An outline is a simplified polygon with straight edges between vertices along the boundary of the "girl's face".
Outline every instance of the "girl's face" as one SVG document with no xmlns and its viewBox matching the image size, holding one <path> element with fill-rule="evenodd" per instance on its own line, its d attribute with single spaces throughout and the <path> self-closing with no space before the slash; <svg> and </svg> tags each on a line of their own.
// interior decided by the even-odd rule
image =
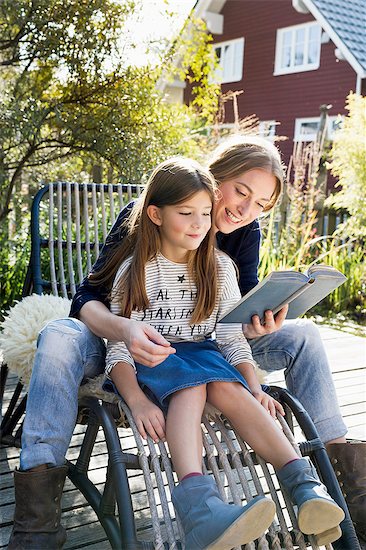
<svg viewBox="0 0 366 550">
<path fill-rule="evenodd" d="M 263 169 L 252 169 L 234 178 L 224 181 L 220 184 L 217 203 L 214 223 L 217 230 L 225 234 L 228 234 L 241 227 L 248 225 L 258 217 L 262 212 L 264 208 L 270 200 L 276 188 L 276 179 L 274 175 Z"/>
<path fill-rule="evenodd" d="M 210 196 L 206 191 L 202 190 L 183 202 L 177 205 L 158 207 L 151 205 L 148 207 L 147 212 L 151 220 L 159 227 L 161 242 L 161 253 L 168 259 L 175 262 L 185 262 L 187 257 L 187 252 L 198 248 L 208 232 L 211 226 L 211 216 L 212 204 Z"/>
</svg>

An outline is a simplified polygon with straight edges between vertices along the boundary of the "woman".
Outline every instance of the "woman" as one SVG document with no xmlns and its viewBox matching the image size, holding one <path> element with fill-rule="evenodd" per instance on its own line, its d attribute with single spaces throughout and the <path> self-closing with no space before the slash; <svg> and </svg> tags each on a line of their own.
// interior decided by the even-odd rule
<svg viewBox="0 0 366 550">
<path fill-rule="evenodd" d="M 30 513 L 23 509 L 21 495 L 27 494 L 28 501 L 41 502 L 35 517 L 30 518 L 33 541 L 44 540 L 45 533 L 41 529 L 43 508 L 50 514 L 48 505 L 55 497 L 53 488 L 58 486 L 60 496 L 67 469 L 63 465 L 76 420 L 78 388 L 84 376 L 90 377 L 104 370 L 105 348 L 102 338 L 124 342 L 135 361 L 154 367 L 174 352 L 168 341 L 148 324 L 115 316 L 108 310 L 109 302 L 108 297 L 119 262 L 117 251 L 110 259 L 109 253 L 122 238 L 121 223 L 132 209 L 128 207 L 121 212 L 93 269 L 98 271 L 107 260 L 110 264 L 110 276 L 99 286 L 85 279 L 74 298 L 70 314 L 72 318 L 51 322 L 40 334 L 27 403 L 27 413 L 23 432 L 20 471 L 15 473 L 16 508 L 11 549 L 25 537 L 24 528 L 16 519 Z M 362 472 L 356 469 L 366 444 L 353 445 L 347 444 L 345 438 L 346 431 L 337 402 L 335 390 L 325 352 L 316 327 L 309 321 L 288 322 L 282 327 L 286 314 L 285 308 L 274 317 L 270 311 L 266 313 L 264 326 L 257 317 L 243 329 L 250 341 L 253 357 L 261 367 L 269 372 L 284 369 L 288 388 L 300 400 L 311 416 L 324 443 L 344 470 L 353 470 L 345 491 L 350 496 L 348 503 L 357 527 L 366 531 L 366 481 Z M 266 140 L 241 136 L 223 143 L 215 152 L 209 166 L 220 187 L 221 193 L 214 222 L 219 230 L 217 237 L 218 246 L 237 263 L 240 275 L 239 286 L 243 294 L 256 284 L 260 242 L 259 215 L 273 207 L 281 191 L 283 172 L 278 150 Z M 47 535 L 50 546 L 63 538 L 58 515 L 54 511 L 57 526 Z M 275 183 L 275 192 L 269 197 L 268 182 Z M 265 405 L 266 395 L 255 396 Z"/>
</svg>

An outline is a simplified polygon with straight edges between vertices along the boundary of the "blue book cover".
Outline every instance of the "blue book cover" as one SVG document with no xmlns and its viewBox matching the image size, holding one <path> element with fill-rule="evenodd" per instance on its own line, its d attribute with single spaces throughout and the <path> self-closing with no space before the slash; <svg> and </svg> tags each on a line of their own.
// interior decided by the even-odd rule
<svg viewBox="0 0 366 550">
<path fill-rule="evenodd" d="M 301 316 L 344 282 L 346 278 L 341 272 L 330 266 L 319 264 L 310 267 L 305 274 L 295 271 L 279 271 L 271 273 L 250 291 L 239 301 L 221 316 L 218 322 L 229 323 L 250 323 L 253 315 L 257 315 L 263 320 L 265 310 L 271 310 L 275 315 L 284 305 L 289 304 L 289 309 L 286 319 L 294 319 Z"/>
</svg>

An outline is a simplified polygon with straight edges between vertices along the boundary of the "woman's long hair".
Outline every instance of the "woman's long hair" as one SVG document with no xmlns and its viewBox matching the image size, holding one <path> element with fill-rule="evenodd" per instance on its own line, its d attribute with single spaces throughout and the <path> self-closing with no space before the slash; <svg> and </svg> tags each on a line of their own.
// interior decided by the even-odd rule
<svg viewBox="0 0 366 550">
<path fill-rule="evenodd" d="M 127 235 L 109 257 L 101 270 L 89 275 L 90 281 L 95 284 L 103 284 L 109 281 L 123 261 L 132 255 L 132 261 L 124 276 L 120 278 L 113 292 L 119 303 L 122 317 L 130 317 L 133 310 L 143 311 L 149 307 L 145 284 L 145 265 L 161 250 L 160 232 L 158 226 L 152 222 L 147 213 L 148 205 L 160 207 L 180 204 L 202 190 L 209 194 L 212 205 L 211 220 L 214 216 L 215 194 L 215 182 L 211 174 L 194 161 L 186 158 L 174 157 L 158 165 L 153 172 L 143 192 L 132 208 L 131 214 L 125 222 Z M 188 251 L 188 265 L 189 273 L 197 286 L 197 299 L 190 324 L 198 323 L 211 315 L 216 302 L 218 289 L 214 245 L 214 224 L 196 251 Z"/>
<path fill-rule="evenodd" d="M 225 181 L 236 177 L 253 169 L 262 169 L 273 175 L 276 180 L 276 186 L 273 194 L 270 200 L 262 211 L 266 212 L 272 209 L 281 195 L 283 189 L 284 175 L 284 168 L 282 164 L 280 154 L 277 147 L 264 138 L 253 136 L 237 135 L 227 139 L 214 150 L 210 159 L 208 168 L 213 175 L 218 185 Z"/>
</svg>

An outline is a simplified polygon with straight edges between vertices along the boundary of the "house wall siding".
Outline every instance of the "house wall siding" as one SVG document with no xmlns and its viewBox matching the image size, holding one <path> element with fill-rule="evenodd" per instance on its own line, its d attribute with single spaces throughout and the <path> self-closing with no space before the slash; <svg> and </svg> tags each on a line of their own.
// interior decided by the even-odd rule
<svg viewBox="0 0 366 550">
<path fill-rule="evenodd" d="M 224 93 L 230 90 L 241 90 L 245 92 L 238 97 L 239 114 L 241 118 L 253 114 L 262 120 L 274 120 L 281 122 L 276 131 L 278 135 L 286 136 L 289 140 L 279 143 L 286 163 L 293 149 L 294 123 L 296 118 L 318 116 L 320 104 L 332 104 L 329 115 L 345 114 L 344 103 L 349 91 L 356 89 L 356 74 L 347 61 L 338 61 L 334 54 L 335 45 L 331 41 L 321 45 L 320 69 L 277 76 L 273 76 L 275 59 L 276 33 L 278 28 L 314 21 L 312 14 L 299 14 L 293 9 L 291 0 L 227 0 L 222 12 L 224 16 L 224 34 L 214 36 L 214 42 L 221 42 L 244 36 L 245 40 L 243 80 L 239 82 L 223 84 L 221 89 Z M 233 122 L 233 111 L 230 102 L 226 104 L 226 122 Z"/>
</svg>

